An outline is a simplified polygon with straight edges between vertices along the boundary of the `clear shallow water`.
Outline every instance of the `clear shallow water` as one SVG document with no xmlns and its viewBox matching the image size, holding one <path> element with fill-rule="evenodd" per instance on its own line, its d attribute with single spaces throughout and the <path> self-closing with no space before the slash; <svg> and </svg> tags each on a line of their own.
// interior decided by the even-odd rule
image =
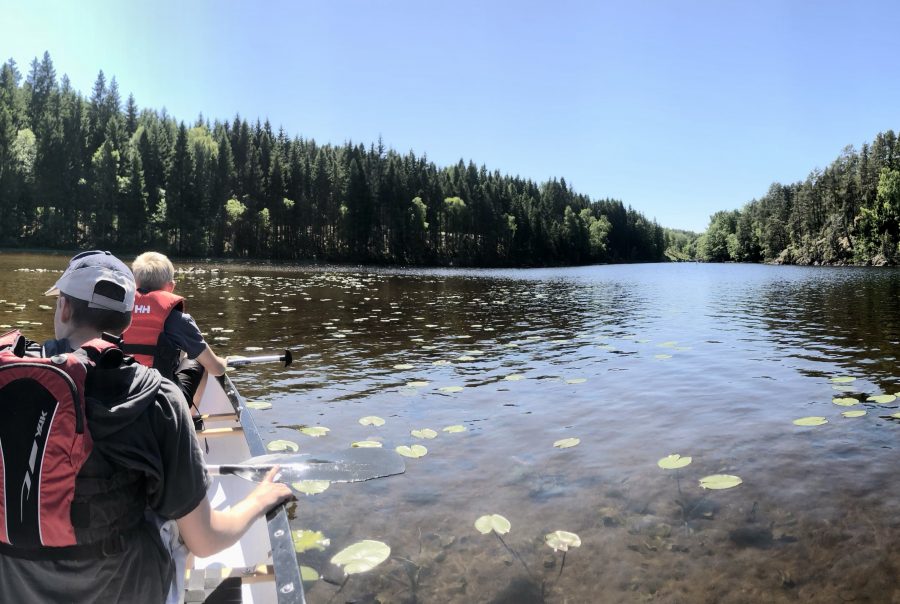
<svg viewBox="0 0 900 604">
<path fill-rule="evenodd" d="M 304 451 L 337 454 L 355 440 L 381 440 L 386 447 L 424 443 L 429 455 L 408 462 L 406 475 L 350 485 L 334 485 L 322 494 L 301 498 L 294 511 L 293 527 L 321 530 L 332 542 L 325 551 L 304 553 L 302 561 L 339 584 L 342 576 L 328 561 L 337 551 L 363 538 L 384 541 L 392 548 L 392 558 L 367 574 L 352 576 L 333 601 L 442 602 L 890 602 L 900 598 L 897 585 L 900 491 L 896 479 L 899 404 L 860 403 L 868 415 L 847 420 L 831 398 L 900 392 L 900 270 L 690 264 L 588 267 L 575 269 L 488 271 L 281 270 L 238 266 L 180 275 L 178 288 L 218 352 L 254 354 L 291 346 L 298 359 L 289 370 L 257 366 L 234 375 L 244 396 L 273 403 L 273 409 L 254 413 L 266 437 L 294 439 Z M 0 297 L 27 307 L 1 306 L 6 323 L 42 322 L 25 328 L 37 339 L 51 336 L 53 313 L 36 307 L 56 275 L 32 269 L 64 269 L 65 257 L 5 254 L 0 255 Z M 513 525 L 504 540 L 520 561 L 493 535 L 481 535 L 472 526 L 479 515 L 502 513 Z M 544 535 L 558 529 L 576 532 L 583 542 L 563 559 L 543 543 Z M 703 491 L 697 484 L 700 477 L 721 473 L 739 475 L 744 484 L 726 491 Z M 656 461 L 672 452 L 692 456 L 694 463 L 676 473 L 658 468 Z M 328 602 L 339 587 L 323 580 L 307 588 L 309 602 Z M 295 430 L 303 424 L 330 427 L 327 437 L 311 438 Z M 827 417 L 828 425 L 798 428 L 792 420 L 811 415 Z M 835 391 L 829 377 L 856 376 L 849 394 Z M 415 440 L 409 430 L 428 427 L 440 432 L 434 440 Z M 385 418 L 383 427 L 361 426 L 356 420 L 370 414 Z M 552 443 L 568 436 L 582 439 L 577 447 L 556 450 Z M 446 434 L 441 427 L 466 425 L 466 433 Z M 463 386 L 456 394 L 440 391 L 445 386 Z"/>
</svg>

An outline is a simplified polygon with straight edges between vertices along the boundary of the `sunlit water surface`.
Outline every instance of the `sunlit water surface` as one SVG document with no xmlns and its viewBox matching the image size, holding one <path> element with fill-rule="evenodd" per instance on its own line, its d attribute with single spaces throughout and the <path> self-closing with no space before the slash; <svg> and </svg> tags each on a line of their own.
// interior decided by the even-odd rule
<svg viewBox="0 0 900 604">
<path fill-rule="evenodd" d="M 730 265 L 670 264 L 502 271 L 319 269 L 195 265 L 197 271 L 179 274 L 177 287 L 218 353 L 258 354 L 290 347 L 298 359 L 292 367 L 256 366 L 231 374 L 244 396 L 272 403 L 273 409 L 253 412 L 267 440 L 293 439 L 303 451 L 339 456 L 354 441 L 376 440 L 388 447 L 423 443 L 429 454 L 408 461 L 406 474 L 364 483 L 338 484 L 318 495 L 301 496 L 293 512 L 293 528 L 319 530 L 331 541 L 327 549 L 302 553 L 301 560 L 325 578 L 306 587 L 309 602 L 891 602 L 900 600 L 900 502 L 897 405 L 864 402 L 871 395 L 900 392 L 900 271 L 893 269 L 807 268 Z M 41 297 L 67 262 L 63 256 L 0 254 L 0 322 L 24 328 L 35 340 L 51 337 L 52 314 Z M 338 551 L 362 538 L 384 541 L 392 557 L 369 573 L 351 576 L 336 596 L 344 575 L 328 561 Z M 544 535 L 559 529 L 579 534 L 582 544 L 564 556 L 545 545 Z M 513 525 L 503 540 L 474 530 L 478 516 L 497 513 Z M 744 483 L 729 490 L 702 490 L 698 479 L 711 474 L 738 475 Z M 676 472 L 659 468 L 656 461 L 672 453 L 693 457 L 692 464 Z M 827 425 L 798 428 L 793 419 L 823 415 Z M 297 431 L 306 424 L 330 428 L 325 437 L 313 438 Z M 372 414 L 387 420 L 382 427 L 361 426 L 357 419 Z M 424 427 L 439 432 L 433 440 L 417 440 L 409 432 Z M 852 408 L 831 403 L 843 395 L 863 401 Z M 829 378 L 856 377 L 842 393 Z M 580 445 L 555 449 L 554 441 L 575 437 Z M 842 411 L 864 409 L 864 417 L 844 418 Z M 458 423 L 467 431 L 449 434 L 441 429 Z"/>
</svg>

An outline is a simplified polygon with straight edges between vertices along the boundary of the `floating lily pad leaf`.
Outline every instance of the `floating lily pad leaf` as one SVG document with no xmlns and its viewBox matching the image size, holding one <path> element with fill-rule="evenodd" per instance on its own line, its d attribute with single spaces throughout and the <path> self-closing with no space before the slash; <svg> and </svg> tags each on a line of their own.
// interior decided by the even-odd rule
<svg viewBox="0 0 900 604">
<path fill-rule="evenodd" d="M 444 428 L 443 427 L 443 431 L 449 433 L 458 433 L 467 431 L 466 427 L 462 425 L 452 425 Z"/>
<path fill-rule="evenodd" d="M 366 440 L 364 441 L 358 441 L 351 443 L 351 447 L 358 448 L 380 448 L 384 445 L 382 443 L 377 441 Z"/>
<path fill-rule="evenodd" d="M 407 383 L 406 386 L 412 388 L 419 388 L 426 387 L 431 383 L 427 381 L 413 381 Z"/>
<path fill-rule="evenodd" d="M 571 379 L 567 379 L 566 382 L 568 384 L 579 384 L 587 382 L 586 378 L 573 378 Z"/>
<path fill-rule="evenodd" d="M 857 404 L 860 402 L 856 398 L 848 397 L 840 397 L 836 398 L 833 398 L 832 402 L 837 405 L 842 406 L 852 406 Z"/>
<path fill-rule="evenodd" d="M 658 344 L 658 347 L 674 348 L 677 345 L 677 341 L 669 341 Z"/>
<path fill-rule="evenodd" d="M 438 435 L 436 431 L 428 428 L 418 430 L 413 430 L 409 433 L 413 436 L 417 438 L 428 439 L 434 439 Z"/>
<path fill-rule="evenodd" d="M 328 489 L 330 485 L 330 482 L 326 480 L 305 480 L 301 481 L 295 482 L 290 485 L 297 491 L 309 495 L 321 493 Z"/>
<path fill-rule="evenodd" d="M 844 384 L 853 382 L 857 379 L 855 377 L 847 376 L 839 376 L 830 378 L 830 382 L 838 384 Z"/>
<path fill-rule="evenodd" d="M 504 380 L 509 381 L 519 381 L 525 379 L 525 376 L 521 374 L 511 374 L 504 377 Z"/>
<path fill-rule="evenodd" d="M 412 369 L 415 367 L 413 365 L 409 364 L 398 364 L 393 366 L 394 369 L 399 370 L 407 370 Z"/>
<path fill-rule="evenodd" d="M 683 457 L 679 454 L 672 454 L 663 458 L 658 461 L 658 467 L 665 469 L 677 469 L 682 468 L 688 465 L 693 461 L 691 456 Z"/>
<path fill-rule="evenodd" d="M 892 414 L 891 413 L 890 417 L 896 419 L 900 419 L 900 412 Z"/>
<path fill-rule="evenodd" d="M 371 540 L 363 540 L 346 548 L 331 558 L 331 563 L 344 568 L 344 572 L 348 575 L 362 573 L 373 569 L 389 557 L 391 550 L 385 543 Z"/>
<path fill-rule="evenodd" d="M 295 443 L 291 441 L 279 439 L 272 441 L 267 444 L 267 449 L 270 451 L 277 452 L 290 451 L 295 452 L 299 451 L 299 446 Z"/>
<path fill-rule="evenodd" d="M 258 401 L 246 401 L 245 406 L 252 409 L 261 410 L 267 410 L 272 408 L 272 404 L 268 402 Z"/>
<path fill-rule="evenodd" d="M 567 438 L 565 439 L 558 440 L 553 443 L 554 447 L 563 449 L 566 448 L 570 448 L 576 446 L 580 443 L 580 438 Z"/>
<path fill-rule="evenodd" d="M 699 484 L 701 488 L 717 490 L 732 488 L 739 485 L 743 482 L 741 478 L 733 475 L 727 475 L 720 474 L 716 475 L 711 475 L 700 479 Z"/>
<path fill-rule="evenodd" d="M 457 360 L 461 362 L 468 362 L 474 361 L 478 360 L 474 357 L 466 355 L 462 356 L 459 356 Z"/>
<path fill-rule="evenodd" d="M 847 418 L 853 418 L 865 416 L 867 414 L 867 410 L 852 410 L 848 411 L 844 411 L 841 415 Z"/>
<path fill-rule="evenodd" d="M 301 553 L 312 550 L 324 551 L 330 544 L 330 539 L 325 537 L 324 534 L 319 531 L 305 530 L 301 529 L 292 531 L 292 537 L 294 548 L 297 553 Z"/>
<path fill-rule="evenodd" d="M 383 418 L 376 416 L 366 416 L 359 419 L 358 423 L 365 426 L 368 425 L 372 425 L 377 427 L 385 424 L 385 420 Z"/>
<path fill-rule="evenodd" d="M 558 530 L 545 535 L 545 540 L 548 546 L 552 548 L 555 551 L 562 551 L 566 552 L 571 547 L 580 547 L 581 543 L 580 537 L 577 534 L 566 531 Z"/>
<path fill-rule="evenodd" d="M 245 347 L 245 351 L 254 352 L 261 351 L 263 347 L 251 346 L 247 346 L 249 347 Z"/>
<path fill-rule="evenodd" d="M 817 416 L 809 416 L 793 420 L 793 424 L 800 426 L 817 426 L 829 423 L 825 417 Z"/>
<path fill-rule="evenodd" d="M 880 395 L 874 395 L 867 398 L 867 402 L 873 402 L 881 404 L 888 404 L 893 402 L 897 400 L 897 396 L 890 394 L 882 394 Z"/>
<path fill-rule="evenodd" d="M 672 358 L 672 355 L 668 354 L 658 354 L 654 355 L 654 357 L 659 360 L 664 360 Z"/>
<path fill-rule="evenodd" d="M 421 445 L 413 445 L 411 446 L 399 446 L 394 449 L 398 452 L 397 453 L 405 457 L 414 458 L 419 458 L 424 456 L 428 453 L 427 448 Z"/>
<path fill-rule="evenodd" d="M 440 386 L 439 391 L 447 393 L 454 393 L 459 392 L 463 390 L 463 387 L 459 386 L 444 386 L 446 387 L 441 387 Z"/>
<path fill-rule="evenodd" d="M 444 366 L 451 365 L 451 362 L 446 360 L 437 360 L 432 363 L 433 366 Z"/>
<path fill-rule="evenodd" d="M 39 304 L 39 309 L 44 310 L 53 310 L 55 309 L 51 306 L 41 304 L 40 306 Z"/>
<path fill-rule="evenodd" d="M 321 426 L 307 426 L 300 429 L 300 432 L 309 436 L 314 437 L 320 437 L 326 435 L 330 430 L 329 428 Z"/>
<path fill-rule="evenodd" d="M 483 515 L 477 519 L 475 523 L 475 528 L 483 534 L 487 534 L 493 531 L 500 535 L 508 533 L 511 528 L 511 524 L 508 519 L 499 514 Z"/>
<path fill-rule="evenodd" d="M 318 581 L 320 577 L 319 573 L 314 569 L 308 566 L 301 565 L 300 567 L 301 581 L 308 583 L 312 583 Z"/>
</svg>

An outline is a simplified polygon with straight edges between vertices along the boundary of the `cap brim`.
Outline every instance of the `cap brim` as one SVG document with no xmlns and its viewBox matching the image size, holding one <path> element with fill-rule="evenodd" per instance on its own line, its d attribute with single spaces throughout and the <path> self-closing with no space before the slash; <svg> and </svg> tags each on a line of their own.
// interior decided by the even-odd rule
<svg viewBox="0 0 900 604">
<path fill-rule="evenodd" d="M 50 289 L 48 290 L 42 295 L 47 296 L 56 296 L 60 295 L 60 291 L 56 284 Z"/>
</svg>

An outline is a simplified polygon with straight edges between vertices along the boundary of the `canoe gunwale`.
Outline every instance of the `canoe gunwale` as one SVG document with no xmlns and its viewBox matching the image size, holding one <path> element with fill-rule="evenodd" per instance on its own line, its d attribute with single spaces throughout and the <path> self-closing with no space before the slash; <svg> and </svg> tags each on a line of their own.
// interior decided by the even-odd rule
<svg viewBox="0 0 900 604">
<path fill-rule="evenodd" d="M 269 511 L 266 517 L 275 574 L 275 585 L 278 604 L 306 604 L 298 560 L 293 545 L 292 535 L 285 505 L 283 504 Z M 222 388 L 234 409 L 248 445 L 251 456 L 263 455 L 267 453 L 258 429 L 249 410 L 245 407 L 243 398 L 226 374 L 219 378 Z"/>
</svg>

